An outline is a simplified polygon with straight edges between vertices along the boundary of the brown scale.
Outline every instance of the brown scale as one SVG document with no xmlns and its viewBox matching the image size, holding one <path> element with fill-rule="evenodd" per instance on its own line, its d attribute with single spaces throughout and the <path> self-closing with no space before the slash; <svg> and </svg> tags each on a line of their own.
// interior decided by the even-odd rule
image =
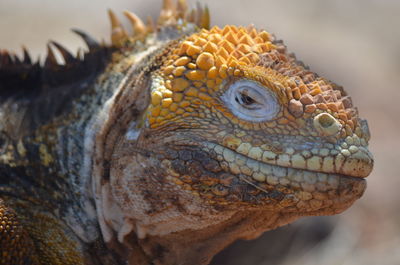
<svg viewBox="0 0 400 265">
<path fill-rule="evenodd" d="M 34 246 L 32 240 L 24 229 L 17 217 L 15 212 L 11 208 L 7 207 L 0 198 L 0 264 L 26 265 L 33 264 L 39 264 L 38 261 L 34 255 Z"/>
<path fill-rule="evenodd" d="M 289 82 L 290 88 L 287 88 L 287 92 L 289 101 L 289 112 L 294 116 L 298 118 L 302 117 L 305 113 L 314 114 L 317 109 L 330 112 L 336 118 L 338 118 L 340 123 L 344 126 L 342 136 L 347 135 L 352 135 L 358 124 L 357 116 L 358 112 L 353 106 L 351 99 L 345 92 L 343 88 L 329 81 L 306 69 L 302 62 L 297 61 L 294 55 L 288 54 L 286 48 L 281 41 L 273 41 L 277 48 L 261 55 L 259 65 L 264 67 L 273 69 L 279 73 L 286 76 L 292 77 L 294 82 Z"/>
</svg>

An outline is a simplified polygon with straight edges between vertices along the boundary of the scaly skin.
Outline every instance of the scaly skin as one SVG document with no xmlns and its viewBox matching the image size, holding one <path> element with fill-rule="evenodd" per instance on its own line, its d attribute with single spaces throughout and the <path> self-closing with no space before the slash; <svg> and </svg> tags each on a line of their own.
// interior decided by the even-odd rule
<svg viewBox="0 0 400 265">
<path fill-rule="evenodd" d="M 286 53 L 285 46 L 274 44 L 274 39 L 265 31 L 228 26 L 223 29 L 214 26 L 210 31 L 204 30 L 187 38 L 173 51 L 159 73 L 154 74 L 156 82 L 151 88 L 151 104 L 147 111 L 149 127 L 166 131 L 184 123 L 191 128 L 196 128 L 196 132 L 190 132 L 189 142 L 198 137 L 196 146 L 207 153 L 206 157 L 213 157 L 221 166 L 223 170 L 255 182 L 255 186 L 261 188 L 259 194 L 249 199 L 250 205 L 261 203 L 266 195 L 263 189 L 277 191 L 280 185 L 283 190 L 283 202 L 276 201 L 272 204 L 281 204 L 283 208 L 291 208 L 295 211 L 309 211 L 332 207 L 332 201 L 336 196 L 321 199 L 315 195 L 328 189 L 337 190 L 342 175 L 357 177 L 365 177 L 371 172 L 371 157 L 366 147 L 369 136 L 367 128 L 362 128 L 363 122 L 359 120 L 349 98 L 333 84 L 307 71 Z M 269 121 L 256 123 L 242 120 L 231 112 L 221 98 L 229 85 L 243 79 L 258 82 L 274 93 L 278 97 L 281 108 L 275 118 Z M 236 197 L 226 199 L 221 193 L 228 195 L 234 195 L 229 186 L 222 188 L 219 178 L 213 178 L 202 184 L 212 187 L 206 198 L 211 203 L 225 202 L 229 204 L 244 200 Z M 191 180 L 177 177 L 177 181 L 187 182 L 197 194 L 201 191 Z M 179 172 L 179 165 L 172 164 L 172 169 Z M 362 182 L 356 181 L 356 186 L 362 190 Z"/>
<path fill-rule="evenodd" d="M 157 32 L 152 28 L 147 28 L 134 14 L 126 13 L 137 34 L 129 37 L 111 12 L 113 46 L 97 48 L 96 70 L 72 83 L 61 83 L 54 72 L 50 76 L 55 88 L 49 92 L 43 84 L 38 95 L 27 99 L 15 96 L 2 100 L 1 111 L 9 118 L 1 123 L 4 144 L 1 156 L 0 197 L 0 264 L 208 264 L 215 254 L 239 238 L 252 239 L 266 231 L 288 223 L 304 216 L 337 214 L 346 209 L 363 194 L 366 186 L 365 178 L 372 171 L 373 159 L 367 148 L 369 135 L 366 122 L 360 119 L 348 96 L 342 88 L 308 70 L 287 51 L 285 46 L 266 31 L 232 26 L 207 28 L 208 12 L 201 9 L 197 28 L 186 11 L 185 1 L 179 1 L 176 7 L 169 1 L 164 1 Z M 262 95 L 269 95 L 267 107 L 272 113 L 249 117 L 236 109 L 239 104 L 253 112 L 262 100 Z M 63 68 L 54 63 L 51 48 L 43 71 L 68 70 L 69 64 Z M 245 89 L 237 94 L 234 87 L 256 86 L 260 93 Z"/>
</svg>

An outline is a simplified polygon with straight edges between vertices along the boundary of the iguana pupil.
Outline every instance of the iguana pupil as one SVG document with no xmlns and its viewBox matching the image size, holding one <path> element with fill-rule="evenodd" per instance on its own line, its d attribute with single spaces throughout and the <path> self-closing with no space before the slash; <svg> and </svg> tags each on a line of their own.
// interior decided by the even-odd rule
<svg viewBox="0 0 400 265">
<path fill-rule="evenodd" d="M 239 104 L 246 105 L 251 105 L 256 102 L 253 98 L 247 95 L 247 91 L 245 90 L 244 90 L 240 92 L 240 99 L 236 98 L 236 100 Z"/>
</svg>

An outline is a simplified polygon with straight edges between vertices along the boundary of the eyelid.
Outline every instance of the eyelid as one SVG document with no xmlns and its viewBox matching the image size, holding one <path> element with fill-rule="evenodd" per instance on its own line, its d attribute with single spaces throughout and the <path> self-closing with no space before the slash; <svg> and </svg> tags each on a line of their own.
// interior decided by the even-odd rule
<svg viewBox="0 0 400 265">
<path fill-rule="evenodd" d="M 269 88 L 251 80 L 243 79 L 232 83 L 221 97 L 222 101 L 231 112 L 234 115 L 241 119 L 253 122 L 261 122 L 274 119 L 280 111 L 281 106 L 278 99 L 273 91 L 269 90 Z M 255 101 L 253 104 L 247 105 L 235 100 L 239 94 L 246 94 L 242 91 L 248 92 L 247 95 Z"/>
</svg>

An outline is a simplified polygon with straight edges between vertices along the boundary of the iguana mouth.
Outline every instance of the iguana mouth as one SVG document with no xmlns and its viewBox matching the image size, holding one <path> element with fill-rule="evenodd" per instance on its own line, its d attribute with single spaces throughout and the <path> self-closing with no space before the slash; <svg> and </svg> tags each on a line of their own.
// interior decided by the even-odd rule
<svg viewBox="0 0 400 265">
<path fill-rule="evenodd" d="M 268 186 L 279 186 L 288 188 L 295 191 L 303 191 L 300 199 L 309 200 L 321 194 L 332 192 L 332 191 L 340 193 L 345 191 L 346 193 L 350 192 L 354 193 L 354 197 L 360 197 L 366 188 L 366 183 L 365 176 L 358 177 L 336 173 L 310 170 L 302 168 L 296 168 L 270 164 L 257 160 L 236 152 L 226 147 L 213 143 L 207 142 L 204 147 L 210 150 L 214 150 L 217 154 L 217 160 L 221 163 L 227 164 L 226 170 L 242 179 L 244 181 L 251 185 L 255 185 L 264 184 Z"/>
</svg>

